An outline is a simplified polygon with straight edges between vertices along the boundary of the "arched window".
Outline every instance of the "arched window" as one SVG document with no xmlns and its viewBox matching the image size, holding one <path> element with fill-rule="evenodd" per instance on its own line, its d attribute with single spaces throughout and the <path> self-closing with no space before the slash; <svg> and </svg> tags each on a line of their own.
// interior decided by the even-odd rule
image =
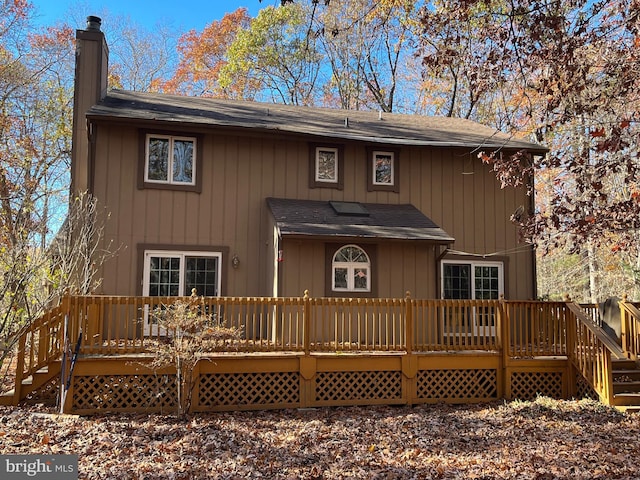
<svg viewBox="0 0 640 480">
<path fill-rule="evenodd" d="M 338 291 L 369 292 L 371 289 L 370 276 L 371 267 L 369 258 L 363 249 L 355 245 L 348 245 L 341 248 L 334 254 L 332 262 L 332 290 Z"/>
</svg>

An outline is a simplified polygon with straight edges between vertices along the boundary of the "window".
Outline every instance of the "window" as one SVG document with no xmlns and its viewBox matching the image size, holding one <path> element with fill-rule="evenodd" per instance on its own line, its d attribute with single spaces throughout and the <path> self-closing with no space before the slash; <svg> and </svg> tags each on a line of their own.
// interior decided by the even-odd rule
<svg viewBox="0 0 640 480">
<path fill-rule="evenodd" d="M 146 139 L 146 149 L 145 182 L 152 182 L 185 185 L 195 185 L 196 165 L 195 161 L 196 139 L 192 137 L 182 137 L 165 135 L 147 134 Z"/>
<path fill-rule="evenodd" d="M 203 136 L 195 134 L 182 134 L 178 132 L 160 132 L 141 129 L 139 133 L 139 154 L 138 177 L 137 181 L 139 189 L 158 189 L 197 192 L 202 192 L 202 154 Z"/>
<path fill-rule="evenodd" d="M 398 192 L 398 160 L 399 152 L 395 149 L 390 149 L 378 150 L 368 147 L 367 152 L 368 191 L 373 191 L 377 190 Z"/>
<path fill-rule="evenodd" d="M 341 145 L 330 145 L 312 144 L 310 147 L 310 188 L 334 188 L 343 189 L 343 168 L 344 170 L 343 149 Z"/>
<path fill-rule="evenodd" d="M 393 152 L 379 152 L 377 151 L 373 153 L 373 173 L 372 180 L 374 185 L 384 185 L 388 186 L 394 184 L 394 156 Z"/>
<path fill-rule="evenodd" d="M 476 262 L 454 261 L 447 261 L 442 263 L 442 297 L 445 299 L 479 299 L 483 300 L 498 299 L 504 290 L 503 279 L 503 264 L 500 262 Z"/>
<path fill-rule="evenodd" d="M 371 267 L 369 258 L 364 250 L 355 245 L 348 245 L 341 248 L 334 254 L 332 262 L 332 290 L 337 291 L 360 292 L 367 292 L 371 291 L 370 274 Z"/>
<path fill-rule="evenodd" d="M 316 159 L 315 178 L 316 182 L 338 183 L 338 152 L 336 148 L 316 147 Z"/>
<path fill-rule="evenodd" d="M 218 252 L 182 252 L 160 251 L 145 251 L 144 262 L 143 296 L 190 296 L 194 287 L 198 295 L 209 296 L 220 296 L 221 270 L 220 266 L 222 254 Z"/>
<path fill-rule="evenodd" d="M 497 300 L 504 291 L 503 262 L 444 261 L 442 265 L 442 298 L 451 299 Z M 490 307 L 482 306 L 460 308 L 453 317 L 444 319 L 444 328 L 448 335 L 455 334 L 471 335 L 472 334 L 495 335 L 496 322 L 495 311 Z"/>
</svg>

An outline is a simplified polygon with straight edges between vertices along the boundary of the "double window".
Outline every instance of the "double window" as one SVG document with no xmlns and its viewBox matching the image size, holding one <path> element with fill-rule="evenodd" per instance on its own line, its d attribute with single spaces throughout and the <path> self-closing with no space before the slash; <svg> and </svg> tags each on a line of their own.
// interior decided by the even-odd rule
<svg viewBox="0 0 640 480">
<path fill-rule="evenodd" d="M 196 144 L 195 138 L 164 135 L 148 134 L 146 138 L 146 152 L 145 181 L 163 183 L 183 185 L 195 185 L 196 163 L 195 164 Z"/>
<path fill-rule="evenodd" d="M 194 287 L 198 295 L 205 296 L 219 296 L 221 280 L 221 262 L 222 254 L 218 252 L 183 252 L 161 251 L 145 251 L 144 260 L 143 296 L 190 296 Z"/>
<path fill-rule="evenodd" d="M 502 262 L 477 262 L 455 261 L 444 261 L 442 265 L 442 298 L 447 299 L 466 299 L 489 300 L 499 299 L 500 295 L 504 293 L 503 266 Z"/>
<path fill-rule="evenodd" d="M 442 286 L 442 298 L 446 299 L 467 300 L 497 300 L 504 291 L 503 262 L 467 261 L 460 261 L 446 261 L 442 262 L 441 282 Z M 450 316 L 444 319 L 444 329 L 447 334 L 474 334 L 495 335 L 496 323 L 495 311 L 490 306 L 481 306 L 479 307 L 464 307 L 453 312 L 449 312 Z"/>
<path fill-rule="evenodd" d="M 139 188 L 168 189 L 201 192 L 201 167 L 202 163 L 201 146 L 201 137 L 197 135 L 183 135 L 141 130 L 140 135 L 141 144 L 140 151 L 141 158 L 138 184 Z"/>
</svg>

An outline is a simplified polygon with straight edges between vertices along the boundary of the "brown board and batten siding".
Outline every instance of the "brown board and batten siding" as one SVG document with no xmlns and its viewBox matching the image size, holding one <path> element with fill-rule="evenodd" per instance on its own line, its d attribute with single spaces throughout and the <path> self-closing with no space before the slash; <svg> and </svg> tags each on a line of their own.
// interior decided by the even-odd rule
<svg viewBox="0 0 640 480">
<path fill-rule="evenodd" d="M 509 256 L 506 290 L 510 298 L 529 298 L 533 296 L 533 251 L 518 240 L 517 228 L 507 218 L 520 205 L 528 205 L 529 201 L 523 189 L 500 189 L 494 174 L 468 150 L 414 146 L 400 148 L 399 192 L 366 191 L 367 144 L 363 142 L 345 142 L 344 189 L 309 188 L 309 142 L 302 138 L 284 135 L 255 135 L 227 130 L 173 128 L 183 134 L 202 134 L 202 169 L 197 174 L 202 176 L 202 193 L 138 188 L 139 162 L 139 133 L 132 125 L 98 121 L 96 125 L 94 171 L 94 192 L 111 214 L 106 230 L 106 240 L 119 245 L 118 256 L 108 261 L 104 268 L 102 289 L 105 293 L 130 294 L 140 293 L 141 272 L 131 266 L 136 264 L 136 246 L 140 244 L 209 246 L 224 245 L 240 259 L 241 267 L 230 272 L 222 291 L 232 295 L 273 295 L 273 225 L 269 223 L 265 198 L 272 196 L 295 199 L 351 201 L 414 205 L 456 239 L 453 249 L 478 254 L 496 254 Z M 423 262 L 432 246 L 410 247 L 391 243 L 378 251 L 377 296 L 398 296 L 408 290 L 420 297 L 437 297 L 436 277 L 437 267 L 433 261 Z M 309 254 L 321 250 L 320 246 L 296 243 L 284 244 L 280 295 L 300 295 L 307 287 L 314 295 L 324 295 L 325 275 L 324 255 Z M 391 256 L 392 252 L 402 252 L 401 260 Z M 227 257 L 222 268 L 230 268 Z M 163 124 L 157 131 L 167 131 Z M 298 271 L 294 275 L 289 263 Z M 424 278 L 428 271 L 432 278 Z M 139 125 L 148 130 L 150 125 Z"/>
<path fill-rule="evenodd" d="M 507 219 L 519 205 L 530 205 L 522 189 L 500 189 L 490 169 L 477 159 L 478 150 L 514 151 L 524 149 L 541 156 L 547 151 L 544 147 L 503 134 L 485 126 L 462 119 L 328 109 L 114 90 L 107 92 L 108 49 L 98 18 L 91 17 L 86 31 L 77 31 L 76 71 L 72 163 L 72 193 L 90 190 L 110 214 L 104 242 L 118 251 L 99 271 L 104 280 L 99 293 L 129 295 L 141 292 L 140 245 L 209 249 L 220 248 L 223 253 L 221 266 L 226 275 L 221 294 L 238 296 L 299 295 L 307 288 L 316 296 L 325 294 L 327 271 L 325 242 L 318 238 L 300 248 L 276 242 L 266 203 L 267 198 L 355 202 L 383 205 L 413 205 L 456 241 L 449 245 L 454 250 L 480 255 L 506 254 L 506 291 L 508 298 L 531 298 L 535 296 L 533 251 L 518 241 L 516 228 Z M 378 296 L 398 296 L 398 290 L 411 290 L 415 296 L 439 297 L 437 259 L 445 245 L 395 243 L 392 236 L 376 238 L 376 277 L 372 286 Z M 197 137 L 196 186 L 166 184 L 164 189 L 141 181 L 144 131 Z M 340 158 L 338 188 L 321 188 L 313 182 L 310 147 L 314 145 L 336 146 L 345 158 Z M 397 185 L 374 186 L 367 176 L 371 169 L 368 152 L 381 147 L 397 154 Z M 282 262 L 276 261 L 276 248 L 287 247 Z M 341 238 L 341 242 L 358 243 L 362 238 Z M 235 257 L 239 260 L 232 270 L 231 259 Z"/>
</svg>

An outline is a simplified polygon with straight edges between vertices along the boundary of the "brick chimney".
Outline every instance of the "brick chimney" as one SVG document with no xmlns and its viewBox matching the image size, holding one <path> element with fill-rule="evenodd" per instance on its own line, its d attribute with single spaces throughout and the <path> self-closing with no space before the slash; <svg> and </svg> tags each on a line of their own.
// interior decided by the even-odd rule
<svg viewBox="0 0 640 480">
<path fill-rule="evenodd" d="M 107 92 L 108 60 L 108 48 L 104 34 L 101 30 L 101 18 L 93 16 L 88 16 L 86 30 L 76 30 L 76 52 L 73 117 L 72 144 L 71 195 L 92 189 L 92 156 L 91 133 L 86 118 L 86 112 L 94 105 L 104 98 Z"/>
</svg>

